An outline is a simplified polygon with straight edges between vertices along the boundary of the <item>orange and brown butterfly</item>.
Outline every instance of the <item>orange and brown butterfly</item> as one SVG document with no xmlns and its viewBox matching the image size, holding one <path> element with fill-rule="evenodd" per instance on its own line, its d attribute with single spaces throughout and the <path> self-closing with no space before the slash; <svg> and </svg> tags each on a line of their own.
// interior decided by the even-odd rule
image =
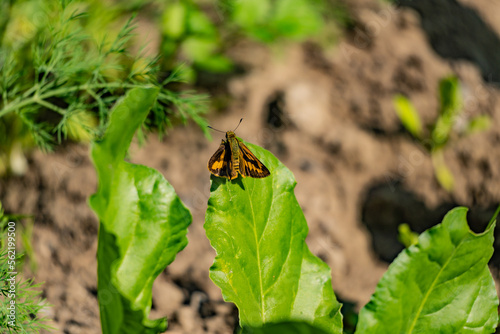
<svg viewBox="0 0 500 334">
<path fill-rule="evenodd" d="M 263 178 L 269 176 L 270 172 L 267 168 L 248 148 L 239 138 L 237 138 L 234 132 L 238 127 L 242 120 L 242 118 L 235 130 L 226 132 L 226 140 L 222 140 L 221 144 L 218 149 L 209 160 L 208 165 L 208 170 L 214 175 L 220 177 L 224 177 L 232 180 L 238 177 L 238 173 L 244 177 Z M 211 127 L 210 128 L 216 131 L 224 132 Z"/>
</svg>

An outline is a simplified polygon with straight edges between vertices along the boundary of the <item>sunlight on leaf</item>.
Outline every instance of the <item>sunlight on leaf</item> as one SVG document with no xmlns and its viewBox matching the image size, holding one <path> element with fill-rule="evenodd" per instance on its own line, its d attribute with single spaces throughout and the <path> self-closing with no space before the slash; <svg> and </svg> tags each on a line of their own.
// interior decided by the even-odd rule
<svg viewBox="0 0 500 334">
<path fill-rule="evenodd" d="M 441 80 L 439 85 L 440 99 L 441 106 L 440 115 L 452 115 L 457 113 L 461 107 L 462 102 L 461 98 L 460 89 L 460 84 L 458 78 L 454 76 L 450 76 Z"/>
<path fill-rule="evenodd" d="M 463 110 L 461 96 L 459 80 L 454 76 L 449 77 L 441 80 L 439 85 L 440 101 L 440 106 L 439 115 L 435 123 L 431 134 L 432 146 L 435 148 L 439 148 L 445 145 L 448 141 L 457 117 Z"/>
<path fill-rule="evenodd" d="M 415 109 L 410 101 L 405 97 L 401 95 L 397 95 L 394 99 L 394 103 L 397 114 L 401 122 L 406 129 L 416 138 L 420 139 L 422 135 L 422 126 L 419 114 Z"/>
<path fill-rule="evenodd" d="M 99 217 L 98 257 L 98 294 L 103 334 L 118 334 L 157 333 L 166 330 L 166 319 L 149 320 L 148 316 L 152 302 L 152 285 L 154 280 L 187 244 L 187 228 L 191 221 L 191 216 L 176 194 L 173 188 L 158 171 L 145 166 L 128 163 L 124 159 L 134 134 L 144 121 L 158 94 L 158 88 L 134 88 L 116 106 L 112 112 L 110 122 L 103 139 L 92 144 L 91 156 L 98 174 L 99 186 L 97 193 L 91 196 L 90 205 Z"/>
<path fill-rule="evenodd" d="M 485 115 L 481 115 L 471 119 L 467 125 L 466 134 L 471 134 L 481 132 L 489 129 L 491 125 L 491 119 L 489 116 Z"/>
<path fill-rule="evenodd" d="M 330 268 L 310 252 L 305 242 L 308 231 L 306 220 L 294 195 L 295 180 L 292 173 L 269 152 L 257 146 L 245 143 L 270 170 L 271 176 L 262 179 L 240 178 L 232 181 L 212 176 L 211 194 L 206 215 L 205 229 L 212 246 L 218 252 L 215 261 L 210 271 L 210 277 L 221 289 L 225 300 L 234 302 L 240 311 L 240 322 L 243 327 L 259 327 L 272 322 L 295 321 L 304 321 L 329 333 L 342 333 L 342 318 L 339 304 L 332 289 Z"/>
<path fill-rule="evenodd" d="M 182 2 L 176 2 L 170 4 L 165 10 L 163 14 L 162 21 L 162 30 L 165 35 L 173 39 L 177 39 L 181 37 L 185 31 L 186 27 L 186 21 L 187 11 L 186 4 Z"/>
<path fill-rule="evenodd" d="M 409 225 L 407 224 L 400 224 L 398 227 L 398 233 L 399 231 L 398 240 L 407 248 L 416 244 L 418 241 L 418 234 L 412 231 Z"/>
<path fill-rule="evenodd" d="M 282 322 L 284 323 L 269 324 L 259 328 L 245 328 L 240 332 L 243 334 L 275 334 L 279 333 L 294 334 L 327 334 L 329 333 L 311 325 L 305 322 Z"/>
<path fill-rule="evenodd" d="M 442 223 L 421 234 L 417 244 L 401 252 L 379 283 L 371 300 L 360 312 L 357 334 L 418 333 L 494 333 L 498 320 L 497 308 L 499 304 L 494 282 L 488 267 L 488 262 L 493 253 L 494 229 L 495 223 L 491 221 L 484 233 L 476 234 L 469 229 L 466 219 L 467 208 L 459 207 L 448 212 Z"/>
<path fill-rule="evenodd" d="M 455 181 L 453 175 L 447 166 L 444 158 L 442 150 L 434 150 L 431 154 L 431 158 L 436 177 L 439 183 L 443 188 L 449 192 L 453 191 Z"/>
</svg>

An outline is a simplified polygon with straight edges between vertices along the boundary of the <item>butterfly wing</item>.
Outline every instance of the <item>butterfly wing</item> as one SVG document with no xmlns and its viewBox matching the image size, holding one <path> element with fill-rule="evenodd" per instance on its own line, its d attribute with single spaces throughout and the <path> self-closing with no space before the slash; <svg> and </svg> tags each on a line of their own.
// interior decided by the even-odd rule
<svg viewBox="0 0 500 334">
<path fill-rule="evenodd" d="M 217 176 L 222 177 L 230 178 L 232 169 L 232 165 L 230 149 L 228 143 L 222 140 L 221 144 L 218 149 L 213 155 L 210 159 L 208 163 L 208 170 L 213 174 Z"/>
<path fill-rule="evenodd" d="M 239 140 L 238 141 L 240 154 L 239 159 L 239 168 L 240 174 L 244 177 L 249 176 L 255 178 L 262 178 L 266 177 L 270 175 L 270 173 L 266 166 Z"/>
</svg>

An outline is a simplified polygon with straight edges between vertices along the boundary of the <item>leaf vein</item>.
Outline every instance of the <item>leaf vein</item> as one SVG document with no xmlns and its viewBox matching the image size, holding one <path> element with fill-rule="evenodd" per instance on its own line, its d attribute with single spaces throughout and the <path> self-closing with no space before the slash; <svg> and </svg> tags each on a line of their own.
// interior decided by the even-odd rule
<svg viewBox="0 0 500 334">
<path fill-rule="evenodd" d="M 248 192 L 244 192 L 248 194 L 250 206 L 252 214 L 253 225 L 254 239 L 255 239 L 256 251 L 258 270 L 259 282 L 260 298 L 260 302 L 261 314 L 262 322 L 265 323 L 264 302 L 262 276 L 260 258 L 259 239 L 257 235 L 257 229 L 255 217 L 255 213 L 254 211 L 252 198 L 250 193 Z M 252 186 L 252 194 L 253 192 L 254 186 L 253 188 Z"/>
<path fill-rule="evenodd" d="M 449 257 L 445 263 L 441 268 L 437 274 L 435 278 L 428 289 L 422 301 L 409 329 L 408 333 L 412 333 L 419 317 L 423 310 L 423 308 L 429 297 L 432 290 L 434 290 L 435 286 L 437 283 L 439 277 L 440 277 L 444 270 L 448 265 L 461 245 L 462 245 L 464 241 L 463 238 L 460 242 Z"/>
</svg>

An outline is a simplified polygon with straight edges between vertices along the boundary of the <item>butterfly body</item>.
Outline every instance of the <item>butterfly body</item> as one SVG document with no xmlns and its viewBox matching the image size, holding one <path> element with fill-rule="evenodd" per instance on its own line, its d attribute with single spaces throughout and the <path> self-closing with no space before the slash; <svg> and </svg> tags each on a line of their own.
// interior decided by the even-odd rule
<svg viewBox="0 0 500 334">
<path fill-rule="evenodd" d="M 262 178 L 270 175 L 269 171 L 266 167 L 248 148 L 240 139 L 238 139 L 233 131 L 226 131 L 226 141 L 222 140 L 221 144 L 218 149 L 211 158 L 208 163 L 208 170 L 214 175 L 227 178 L 231 180 L 238 177 L 238 173 L 245 177 Z"/>
</svg>

